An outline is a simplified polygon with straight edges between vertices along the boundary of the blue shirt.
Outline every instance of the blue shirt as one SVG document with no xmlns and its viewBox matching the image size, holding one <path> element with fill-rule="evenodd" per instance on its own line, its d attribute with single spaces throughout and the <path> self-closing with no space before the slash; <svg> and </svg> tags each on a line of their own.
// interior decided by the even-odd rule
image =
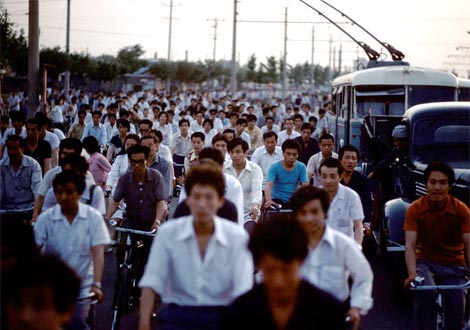
<svg viewBox="0 0 470 330">
<path fill-rule="evenodd" d="M 41 167 L 37 161 L 31 157 L 23 155 L 21 165 L 15 173 L 13 166 L 10 165 L 10 160 L 7 156 L 0 164 L 0 183 L 1 209 L 7 210 L 16 209 L 22 209 L 32 207 L 36 195 L 39 191 L 39 189 L 42 179 L 42 172 Z"/>
<path fill-rule="evenodd" d="M 308 183 L 306 167 L 303 163 L 297 161 L 293 169 L 288 172 L 282 165 L 282 160 L 277 162 L 273 163 L 269 169 L 266 182 L 273 182 L 272 189 L 272 199 L 278 199 L 284 202 L 288 202 L 292 195 L 297 189 L 301 183 Z"/>
<path fill-rule="evenodd" d="M 108 142 L 106 129 L 103 124 L 100 123 L 98 127 L 95 127 L 92 122 L 91 124 L 86 124 L 86 125 L 83 132 L 81 140 L 83 141 L 85 137 L 91 136 L 95 137 L 98 142 L 100 145 L 104 145 Z"/>
</svg>

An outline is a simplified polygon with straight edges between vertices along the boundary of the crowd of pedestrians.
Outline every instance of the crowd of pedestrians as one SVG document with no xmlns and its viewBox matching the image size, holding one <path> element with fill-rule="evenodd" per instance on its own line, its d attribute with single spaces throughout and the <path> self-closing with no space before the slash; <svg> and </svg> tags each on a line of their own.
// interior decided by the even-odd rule
<svg viewBox="0 0 470 330">
<path fill-rule="evenodd" d="M 329 131 L 329 101 L 322 102 L 305 94 L 293 95 L 284 100 L 274 97 L 263 100 L 244 95 L 237 98 L 218 93 L 177 93 L 171 97 L 153 90 L 142 92 L 56 95 L 47 110 L 27 119 L 12 97 L 8 115 L 0 117 L 0 182 L 1 208 L 6 211 L 31 209 L 30 223 L 34 224 L 34 244 L 42 253 L 58 257 L 80 278 L 81 290 L 73 289 L 72 298 L 82 292 L 94 292 L 100 300 L 104 298 L 101 289 L 105 252 L 120 246 L 107 222 L 114 219 L 122 226 L 143 230 L 158 229 L 157 235 L 141 258 L 146 267 L 140 282 L 141 292 L 139 330 L 149 329 L 158 294 L 165 306 L 157 319 L 160 329 L 304 329 L 318 328 L 343 329 L 348 322 L 353 329 L 359 328 L 361 318 L 372 308 L 373 273 L 361 249 L 365 232 L 370 233 L 372 199 L 367 177 L 354 170 L 359 160 L 359 151 L 351 145 L 342 146 L 338 154 L 334 152 L 335 138 Z M 64 317 L 57 322 L 66 329 L 86 329 L 87 304 L 67 313 L 61 310 L 51 300 L 51 308 Z M 280 209 L 292 209 L 293 217 L 263 221 L 263 213 Z M 50 284 L 39 275 L 38 282 L 25 283 L 13 282 L 20 288 L 31 288 Z M 14 314 L 7 313 L 7 322 L 19 318 L 27 297 L 22 300 Z M 22 270 L 19 266 L 4 267 L 2 254 L 2 272 L 10 274 Z M 168 210 L 173 197 L 179 201 L 176 210 Z M 37 259 L 36 263 L 51 267 L 52 261 Z"/>
</svg>

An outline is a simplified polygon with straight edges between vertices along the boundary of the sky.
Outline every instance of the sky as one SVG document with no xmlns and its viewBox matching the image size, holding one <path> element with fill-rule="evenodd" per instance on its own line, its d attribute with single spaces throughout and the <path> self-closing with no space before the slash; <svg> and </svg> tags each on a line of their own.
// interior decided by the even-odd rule
<svg viewBox="0 0 470 330">
<path fill-rule="evenodd" d="M 212 59 L 214 51 L 214 20 L 217 19 L 216 60 L 230 60 L 232 55 L 234 0 L 71 0 L 70 52 L 87 53 L 93 56 L 105 54 L 116 55 L 118 50 L 123 47 L 138 44 L 143 46 L 145 58 L 168 58 L 170 3 L 173 2 L 173 15 L 171 39 L 171 60 L 183 60 L 187 57 L 191 61 Z M 470 74 L 470 0 L 396 0 L 392 1 L 362 0 L 329 0 L 329 2 L 368 30 L 379 40 L 391 44 L 405 54 L 405 60 L 414 66 L 456 71 L 462 75 Z M 342 66 L 351 68 L 356 57 L 365 57 L 365 53 L 342 32 L 299 0 L 242 0 L 237 3 L 236 54 L 240 63 L 245 64 L 251 55 L 255 54 L 258 62 L 265 62 L 268 56 L 281 57 L 284 51 L 285 13 L 287 7 L 287 63 L 292 64 L 310 62 L 312 57 L 312 30 L 314 30 L 314 64 L 329 65 L 329 39 L 337 53 L 342 48 Z M 40 46 L 45 47 L 59 46 L 65 51 L 66 35 L 67 0 L 39 0 Z M 311 5 L 336 22 L 357 40 L 364 42 L 390 59 L 385 49 L 363 31 L 319 0 L 305 0 Z M 13 22 L 28 32 L 28 0 L 3 0 Z M 336 64 L 339 57 L 336 52 Z"/>
</svg>

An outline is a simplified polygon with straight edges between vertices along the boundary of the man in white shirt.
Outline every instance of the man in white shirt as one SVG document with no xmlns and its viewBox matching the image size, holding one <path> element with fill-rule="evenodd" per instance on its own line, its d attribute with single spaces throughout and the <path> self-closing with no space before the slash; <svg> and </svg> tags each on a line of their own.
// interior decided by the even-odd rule
<svg viewBox="0 0 470 330">
<path fill-rule="evenodd" d="M 83 141 L 85 137 L 91 136 L 95 137 L 99 143 L 101 147 L 105 146 L 107 142 L 107 134 L 106 129 L 104 125 L 100 123 L 101 114 L 102 113 L 96 110 L 92 112 L 92 122 L 91 124 L 87 124 L 84 129 L 81 140 Z"/>
<path fill-rule="evenodd" d="M 262 185 L 262 189 L 264 192 L 266 181 L 267 175 L 270 167 L 272 164 L 283 159 L 283 155 L 281 147 L 277 145 L 277 141 L 278 137 L 274 131 L 270 131 L 263 134 L 263 141 L 264 145 L 257 148 L 252 155 L 251 160 L 254 164 L 256 164 L 262 169 L 263 177 Z"/>
<path fill-rule="evenodd" d="M 278 134 L 278 145 L 281 146 L 284 141 L 288 139 L 293 139 L 301 135 L 300 133 L 293 130 L 294 126 L 294 122 L 293 118 L 287 118 L 284 125 L 285 129 Z"/>
<path fill-rule="evenodd" d="M 186 202 L 192 214 L 169 222 L 161 226 L 153 243 L 145 272 L 139 284 L 142 289 L 140 308 L 139 330 L 151 330 L 150 322 L 156 295 L 159 294 L 166 305 L 159 315 L 157 322 L 170 326 L 177 324 L 181 328 L 218 329 L 223 307 L 229 304 L 237 297 L 250 289 L 253 282 L 253 260 L 247 248 L 248 236 L 245 231 L 236 225 L 214 215 L 222 205 L 225 188 L 223 173 L 213 164 L 199 164 L 194 166 L 188 174 L 185 186 L 188 197 Z"/>
<path fill-rule="evenodd" d="M 190 129 L 193 133 L 196 132 L 203 132 L 204 130 L 203 124 L 204 116 L 202 112 L 198 111 L 195 114 L 194 119 L 191 123 L 190 125 Z"/>
<path fill-rule="evenodd" d="M 356 240 L 357 244 L 362 245 L 363 235 L 363 225 L 364 215 L 361 201 L 359 195 L 353 190 L 341 184 L 340 183 L 343 169 L 339 159 L 329 158 L 322 162 L 320 168 L 321 182 L 324 190 L 327 192 L 330 199 L 330 205 L 327 216 L 327 224 L 333 228 Z"/>
<path fill-rule="evenodd" d="M 251 139 L 249 134 L 245 131 L 247 127 L 247 120 L 243 118 L 241 118 L 237 120 L 235 133 L 235 137 L 239 137 L 241 138 L 248 143 L 249 147 L 250 150 L 251 148 Z"/>
<path fill-rule="evenodd" d="M 299 188 L 292 197 L 290 201 L 294 214 L 303 226 L 307 234 L 310 248 L 307 258 L 302 267 L 302 274 L 307 281 L 331 294 L 344 304 L 346 315 L 350 320 L 353 329 L 358 329 L 361 315 L 366 315 L 373 305 L 372 295 L 373 275 L 370 265 L 360 249 L 359 245 L 351 238 L 332 228 L 329 224 L 332 220 L 326 221 L 326 216 L 334 205 L 330 205 L 330 199 L 327 191 L 310 186 Z M 351 278 L 351 285 L 348 283 Z"/>
<path fill-rule="evenodd" d="M 261 168 L 258 165 L 247 160 L 248 152 L 248 144 L 240 138 L 235 138 L 228 143 L 228 149 L 232 160 L 230 164 L 224 168 L 224 172 L 232 175 L 237 178 L 243 188 L 244 208 L 244 221 L 257 221 L 260 212 L 260 208 L 262 201 L 262 184 L 263 176 Z M 245 225 L 245 227 L 249 232 L 253 224 L 254 223 L 250 222 L 252 225 Z"/>
<path fill-rule="evenodd" d="M 309 160 L 307 166 L 307 171 L 309 182 L 313 178 L 313 185 L 317 187 L 321 186 L 320 174 L 319 170 L 321 164 L 323 160 L 331 157 L 337 159 L 339 154 L 333 152 L 334 146 L 334 139 L 332 135 L 328 134 L 325 134 L 320 137 L 319 143 L 320 151 L 312 156 Z"/>
</svg>

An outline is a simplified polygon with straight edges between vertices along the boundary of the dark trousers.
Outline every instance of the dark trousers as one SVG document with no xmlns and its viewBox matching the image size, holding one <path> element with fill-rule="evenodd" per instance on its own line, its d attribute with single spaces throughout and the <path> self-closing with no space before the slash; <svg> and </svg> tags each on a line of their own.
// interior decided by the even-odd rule
<svg viewBox="0 0 470 330">
<path fill-rule="evenodd" d="M 190 306 L 181 306 L 174 304 L 170 304 L 162 309 L 157 318 L 158 329 L 163 330 L 216 330 L 220 329 L 220 319 L 225 307 L 217 306 L 204 306 L 200 307 Z"/>
</svg>

